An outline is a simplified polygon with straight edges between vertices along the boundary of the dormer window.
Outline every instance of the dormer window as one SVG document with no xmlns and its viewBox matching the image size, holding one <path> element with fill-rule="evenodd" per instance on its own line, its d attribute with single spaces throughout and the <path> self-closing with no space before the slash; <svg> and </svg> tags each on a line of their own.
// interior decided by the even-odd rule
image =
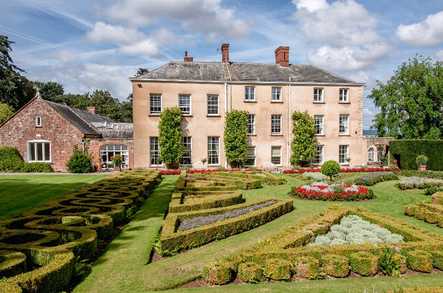
<svg viewBox="0 0 443 293">
<path fill-rule="evenodd" d="M 42 127 L 42 120 L 41 116 L 36 116 L 35 119 L 35 127 Z"/>
</svg>

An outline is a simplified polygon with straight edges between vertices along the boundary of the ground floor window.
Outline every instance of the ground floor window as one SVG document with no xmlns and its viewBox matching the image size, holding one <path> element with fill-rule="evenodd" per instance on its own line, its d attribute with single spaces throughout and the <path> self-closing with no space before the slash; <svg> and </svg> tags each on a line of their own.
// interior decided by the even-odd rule
<svg viewBox="0 0 443 293">
<path fill-rule="evenodd" d="M 114 168 L 113 159 L 116 155 L 118 155 L 122 157 L 122 168 L 128 168 L 129 166 L 129 153 L 127 145 L 121 144 L 109 144 L 107 145 L 103 145 L 100 149 L 101 165 L 103 169 L 110 169 Z"/>
<path fill-rule="evenodd" d="M 349 145 L 339 145 L 339 163 L 341 164 L 345 164 L 349 163 Z"/>
<path fill-rule="evenodd" d="M 368 150 L 368 162 L 374 162 L 376 161 L 375 156 L 375 152 L 374 147 L 370 147 Z"/>
<path fill-rule="evenodd" d="M 256 165 L 256 150 L 255 146 L 249 146 L 248 148 L 248 152 L 247 159 L 245 163 L 246 166 L 251 166 L 251 167 Z"/>
<path fill-rule="evenodd" d="M 32 141 L 28 142 L 28 161 L 31 162 L 51 162 L 51 146 L 50 142 L 46 141 Z"/>
<path fill-rule="evenodd" d="M 281 146 L 272 146 L 271 149 L 271 160 L 272 164 L 276 165 L 280 165 L 281 163 Z"/>
<path fill-rule="evenodd" d="M 379 146 L 378 148 L 377 146 L 377 162 L 382 162 L 384 159 L 385 155 L 384 148 L 383 146 Z"/>
<path fill-rule="evenodd" d="M 184 148 L 184 152 L 180 161 L 180 164 L 185 165 L 191 165 L 192 163 L 192 138 L 190 137 L 182 137 L 182 143 Z"/>
<path fill-rule="evenodd" d="M 323 152 L 324 146 L 322 145 L 317 145 L 316 148 L 316 153 L 313 159 L 313 163 L 316 164 L 322 164 L 323 160 Z"/>
<path fill-rule="evenodd" d="M 160 154 L 159 138 L 157 137 L 150 137 L 149 145 L 150 157 L 150 165 L 161 165 Z"/>
<path fill-rule="evenodd" d="M 208 138 L 208 165 L 218 165 L 219 163 L 219 137 L 211 136 L 209 137 Z"/>
</svg>

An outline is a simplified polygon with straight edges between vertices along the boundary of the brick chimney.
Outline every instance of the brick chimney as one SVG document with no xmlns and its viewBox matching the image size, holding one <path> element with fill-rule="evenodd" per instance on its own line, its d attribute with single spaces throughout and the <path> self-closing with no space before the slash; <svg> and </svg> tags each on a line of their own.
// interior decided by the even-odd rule
<svg viewBox="0 0 443 293">
<path fill-rule="evenodd" d="M 185 51 L 184 58 L 184 62 L 193 62 L 193 57 L 188 54 L 188 51 Z"/>
<path fill-rule="evenodd" d="M 276 49 L 275 50 L 275 63 L 278 64 L 283 67 L 288 67 L 289 65 L 289 47 L 287 46 L 280 46 Z"/>
<path fill-rule="evenodd" d="M 87 106 L 87 111 L 93 114 L 96 114 L 96 108 L 93 106 L 89 106 L 88 108 Z"/>
<path fill-rule="evenodd" d="M 221 45 L 222 59 L 222 63 L 227 63 L 231 62 L 229 60 L 229 45 L 230 47 L 229 43 L 224 43 Z"/>
</svg>

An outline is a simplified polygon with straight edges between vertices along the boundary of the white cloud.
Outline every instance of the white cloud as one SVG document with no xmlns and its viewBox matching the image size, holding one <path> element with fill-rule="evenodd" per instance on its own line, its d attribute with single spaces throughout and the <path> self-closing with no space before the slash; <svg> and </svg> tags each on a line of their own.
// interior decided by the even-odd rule
<svg viewBox="0 0 443 293">
<path fill-rule="evenodd" d="M 441 50 L 437 52 L 436 55 L 437 59 L 441 61 L 443 61 L 443 50 Z"/>
<path fill-rule="evenodd" d="M 94 42 L 126 43 L 125 44 L 136 42 L 136 41 L 145 38 L 144 34 L 140 32 L 135 29 L 130 28 L 126 28 L 122 26 L 118 26 L 104 23 L 105 22 L 98 22 L 93 26 L 92 30 L 87 33 L 87 38 Z"/>
<path fill-rule="evenodd" d="M 148 1 L 142 0 L 123 0 L 110 7 L 108 14 L 112 19 L 126 22 L 132 26 L 141 26 L 151 24 L 155 21 L 163 18 L 176 21 L 189 31 L 206 33 L 210 37 L 222 35 L 237 37 L 243 36 L 247 32 L 248 26 L 246 22 L 236 17 L 233 9 L 226 8 L 222 6 L 221 0 L 152 0 Z"/>
<path fill-rule="evenodd" d="M 296 5 L 299 10 L 305 9 L 310 12 L 313 12 L 322 9 L 328 8 L 329 6 L 328 2 L 325 0 L 294 0 L 291 2 Z"/>
<path fill-rule="evenodd" d="M 401 24 L 397 29 L 397 36 L 403 41 L 412 45 L 419 46 L 432 46 L 437 45 L 443 42 L 443 11 L 438 12 L 438 13 L 430 15 L 424 20 L 420 22 L 408 25 Z"/>
<path fill-rule="evenodd" d="M 120 51 L 127 54 L 132 55 L 136 55 L 140 54 L 146 56 L 158 56 L 159 54 L 159 49 L 156 42 L 154 40 L 150 39 L 146 39 L 146 40 L 134 43 L 120 47 Z"/>
</svg>

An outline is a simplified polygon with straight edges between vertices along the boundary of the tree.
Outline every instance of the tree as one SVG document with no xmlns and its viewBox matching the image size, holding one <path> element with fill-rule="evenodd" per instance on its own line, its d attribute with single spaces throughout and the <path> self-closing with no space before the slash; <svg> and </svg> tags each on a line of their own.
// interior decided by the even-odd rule
<svg viewBox="0 0 443 293">
<path fill-rule="evenodd" d="M 315 128 L 314 119 L 306 112 L 299 112 L 295 111 L 292 116 L 293 124 L 293 139 L 291 145 L 292 152 L 291 159 L 291 163 L 294 165 L 305 165 L 315 156 L 316 152 L 316 147 L 317 143 L 315 135 Z"/>
<path fill-rule="evenodd" d="M 0 102 L 8 103 L 15 111 L 24 105 L 35 96 L 35 90 L 32 83 L 25 77 L 20 74 L 24 71 L 15 65 L 10 54 L 12 51 L 11 45 L 14 43 L 9 40 L 7 36 L 0 35 Z"/>
<path fill-rule="evenodd" d="M 159 133 L 160 157 L 162 162 L 166 164 L 167 168 L 178 168 L 180 160 L 184 152 L 182 141 L 182 131 L 181 127 L 182 119 L 181 111 L 177 106 L 172 108 L 167 108 L 160 114 Z"/>
<path fill-rule="evenodd" d="M 237 168 L 243 166 L 247 159 L 248 153 L 248 137 L 247 133 L 248 129 L 248 113 L 245 111 L 241 111 L 235 110 L 230 112 L 226 116 L 225 126 L 224 133 L 224 143 L 227 160 L 231 167 Z"/>
<path fill-rule="evenodd" d="M 11 108 L 8 104 L 0 102 L 0 124 L 1 124 L 11 117 L 13 114 L 14 113 L 12 107 Z"/>
<path fill-rule="evenodd" d="M 329 177 L 332 182 L 334 176 L 338 175 L 340 170 L 340 166 L 337 162 L 333 160 L 329 160 L 324 163 L 323 164 L 321 167 L 321 173 L 324 175 Z"/>
<path fill-rule="evenodd" d="M 65 95 L 64 94 L 64 89 L 62 85 L 56 82 L 52 81 L 46 82 L 41 82 L 38 81 L 34 82 L 34 83 L 36 87 L 37 87 L 42 98 L 46 100 L 55 101 L 53 100 L 58 98 L 57 97 Z"/>
<path fill-rule="evenodd" d="M 83 150 L 77 147 L 74 147 L 73 152 L 68 162 L 67 163 L 68 170 L 73 173 L 86 173 L 93 172 L 94 170 L 91 157 L 87 149 L 83 149 Z"/>
<path fill-rule="evenodd" d="M 394 75 L 386 83 L 378 82 L 376 87 L 372 91 L 370 97 L 381 111 L 376 116 L 374 122 L 380 136 L 391 136 L 396 138 L 411 139 L 437 139 L 442 137 L 443 133 L 443 64 L 440 62 L 433 63 L 431 59 L 417 56 L 399 66 Z"/>
</svg>

